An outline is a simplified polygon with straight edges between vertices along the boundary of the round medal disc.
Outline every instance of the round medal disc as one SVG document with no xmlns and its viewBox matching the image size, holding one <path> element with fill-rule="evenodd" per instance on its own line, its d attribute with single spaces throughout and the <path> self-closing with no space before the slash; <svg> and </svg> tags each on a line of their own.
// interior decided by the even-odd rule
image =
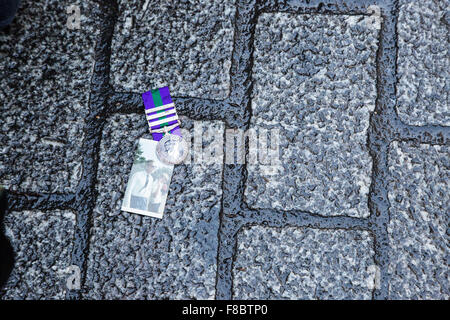
<svg viewBox="0 0 450 320">
<path fill-rule="evenodd" d="M 177 135 L 166 133 L 163 137 L 158 143 L 156 147 L 156 153 L 160 161 L 161 161 L 167 164 L 178 164 L 182 162 L 186 158 L 188 151 L 188 147 L 186 141 L 181 137 Z"/>
</svg>

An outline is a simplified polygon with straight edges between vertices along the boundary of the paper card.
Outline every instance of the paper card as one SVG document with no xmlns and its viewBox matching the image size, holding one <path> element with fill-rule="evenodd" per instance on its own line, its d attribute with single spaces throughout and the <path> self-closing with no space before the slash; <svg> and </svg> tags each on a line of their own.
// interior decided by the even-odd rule
<svg viewBox="0 0 450 320">
<path fill-rule="evenodd" d="M 157 141 L 140 138 L 138 146 L 126 189 L 121 209 L 125 211 L 145 215 L 158 218 L 162 218 L 173 170 L 173 165 L 168 165 L 158 160 L 156 153 L 156 149 Z"/>
</svg>

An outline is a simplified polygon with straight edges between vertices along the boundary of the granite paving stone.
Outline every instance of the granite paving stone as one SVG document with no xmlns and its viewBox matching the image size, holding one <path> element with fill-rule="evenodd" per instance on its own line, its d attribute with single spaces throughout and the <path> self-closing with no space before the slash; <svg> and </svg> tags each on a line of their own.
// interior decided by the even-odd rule
<svg viewBox="0 0 450 320">
<path fill-rule="evenodd" d="M 91 73 L 94 61 L 94 48 L 98 34 L 97 15 L 97 6 L 91 2 L 47 0 L 43 1 L 23 1 L 17 17 L 7 31 L 0 32 L 0 73 L 2 73 L 2 84 L 0 88 L 0 107 L 1 111 L 0 124 L 1 133 L 0 164 L 0 184 L 11 190 L 39 192 L 68 192 L 74 190 L 80 178 L 82 169 L 81 165 L 84 118 L 89 109 L 88 103 Z M 66 10 L 72 4 L 80 9 L 80 29 L 69 29 L 67 25 L 68 15 Z"/>
<path fill-rule="evenodd" d="M 217 239 L 221 201 L 222 162 L 219 157 L 214 165 L 194 162 L 175 166 L 168 196 L 164 215 L 162 220 L 121 211 L 120 208 L 139 137 L 152 138 L 148 133 L 144 114 L 114 116 L 108 120 L 103 133 L 98 174 L 98 190 L 99 194 L 94 212 L 87 277 L 85 288 L 87 298 L 126 299 L 163 299 L 167 298 L 208 299 L 214 298 L 217 255 Z M 222 122 L 205 122 L 202 129 L 211 128 L 223 134 L 224 128 Z M 193 121 L 182 118 L 183 128 L 193 134 Z M 203 147 L 208 148 L 212 140 L 204 136 Z"/>
<path fill-rule="evenodd" d="M 449 248 L 450 183 L 449 128 L 449 0 L 384 0 L 379 3 L 383 19 L 380 30 L 364 7 L 372 1 L 337 0 L 333 1 L 150 0 L 84 1 L 23 1 L 15 21 L 0 33 L 0 190 L 5 186 L 8 203 L 1 204 L 0 232 L 10 240 L 16 258 L 12 273 L 0 295 L 0 299 L 450 299 Z M 151 138 L 139 95 L 146 90 L 168 85 L 174 101 L 182 103 L 181 128 L 191 147 L 187 160 L 175 166 L 162 220 L 120 210 L 139 138 Z M 233 133 L 249 137 L 248 153 L 231 145 Z M 68 281 L 79 265 L 81 288 L 76 290 Z M 222 151 L 237 150 L 236 160 Z M 76 23 L 77 8 L 81 12 L 79 29 Z M 96 78 L 92 78 L 95 61 Z"/>
<path fill-rule="evenodd" d="M 450 62 L 449 46 L 450 42 L 449 29 L 450 25 L 449 0 L 414 1 L 400 0 L 399 19 L 397 27 L 398 33 L 398 111 L 401 119 L 411 125 L 450 125 L 450 110 L 449 106 L 450 74 L 449 68 Z"/>
<path fill-rule="evenodd" d="M 52 212 L 31 211 L 11 212 L 6 215 L 4 223 L 7 236 L 11 243 L 15 253 L 15 263 L 13 271 L 6 285 L 0 293 L 0 297 L 5 300 L 18 299 L 44 299 L 48 300 L 59 299 L 64 299 L 67 290 L 66 281 L 69 275 L 67 269 L 72 264 L 70 255 L 72 249 L 75 224 L 75 213 L 68 211 L 56 210 Z"/>
<path fill-rule="evenodd" d="M 339 15 L 298 15 L 283 13 L 266 13 L 261 15 L 256 26 L 253 76 L 254 82 L 251 126 L 256 129 L 280 128 L 279 158 L 284 169 L 269 177 L 256 165 L 249 166 L 246 200 L 251 208 L 299 209 L 326 216 L 344 215 L 358 217 L 367 217 L 369 213 L 367 206 L 372 164 L 367 145 L 367 132 L 370 114 L 374 110 L 376 94 L 375 81 L 376 76 L 375 63 L 378 30 L 367 26 L 362 17 Z"/>
<path fill-rule="evenodd" d="M 238 245 L 236 258 L 233 269 L 233 298 L 238 299 L 370 299 L 376 283 L 377 269 L 374 263 L 373 239 L 367 231 L 345 230 L 329 230 L 289 227 L 281 229 L 261 226 L 252 226 L 241 231 L 238 236 Z"/>
<path fill-rule="evenodd" d="M 450 296 L 449 252 L 449 238 L 448 231 L 450 211 L 450 165 L 449 158 L 450 150 L 448 145 L 439 146 L 421 145 L 394 142 L 391 146 L 389 157 L 389 167 L 391 175 L 391 180 L 389 184 L 390 218 L 388 229 L 390 244 L 390 261 L 389 266 L 390 278 L 389 293 L 391 299 L 443 299 L 448 300 Z"/>
<path fill-rule="evenodd" d="M 114 87 L 118 91 L 125 91 L 144 92 L 150 87 L 154 88 L 170 85 L 172 96 L 186 96 L 219 99 L 227 98 L 229 91 L 231 58 L 233 41 L 235 8 L 234 0 L 196 0 L 192 1 L 172 0 L 152 0 L 130 1 L 119 1 L 119 16 L 114 35 L 112 47 L 111 72 Z"/>
</svg>

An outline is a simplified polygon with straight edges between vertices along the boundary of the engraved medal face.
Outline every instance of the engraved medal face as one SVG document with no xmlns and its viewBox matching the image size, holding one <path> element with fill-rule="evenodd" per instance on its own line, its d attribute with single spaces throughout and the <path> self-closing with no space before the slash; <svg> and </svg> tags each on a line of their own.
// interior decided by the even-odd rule
<svg viewBox="0 0 450 320">
<path fill-rule="evenodd" d="M 167 133 L 158 143 L 156 147 L 156 153 L 159 160 L 167 164 L 178 164 L 182 162 L 186 157 L 188 152 L 188 148 L 187 144 L 183 138 L 177 135 Z"/>
</svg>

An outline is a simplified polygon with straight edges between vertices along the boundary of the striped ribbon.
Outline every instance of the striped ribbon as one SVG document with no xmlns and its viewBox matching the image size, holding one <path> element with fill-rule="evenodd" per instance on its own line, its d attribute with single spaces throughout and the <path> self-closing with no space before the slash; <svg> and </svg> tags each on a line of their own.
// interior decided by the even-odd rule
<svg viewBox="0 0 450 320">
<path fill-rule="evenodd" d="M 144 103 L 146 116 L 150 130 L 160 129 L 166 126 L 171 126 L 177 123 L 178 117 L 175 107 L 170 95 L 168 86 L 148 91 L 142 94 L 142 98 Z M 158 141 L 162 139 L 165 133 L 159 133 L 153 132 L 152 135 L 154 140 Z M 181 136 L 180 127 L 176 126 L 167 132 Z"/>
</svg>

